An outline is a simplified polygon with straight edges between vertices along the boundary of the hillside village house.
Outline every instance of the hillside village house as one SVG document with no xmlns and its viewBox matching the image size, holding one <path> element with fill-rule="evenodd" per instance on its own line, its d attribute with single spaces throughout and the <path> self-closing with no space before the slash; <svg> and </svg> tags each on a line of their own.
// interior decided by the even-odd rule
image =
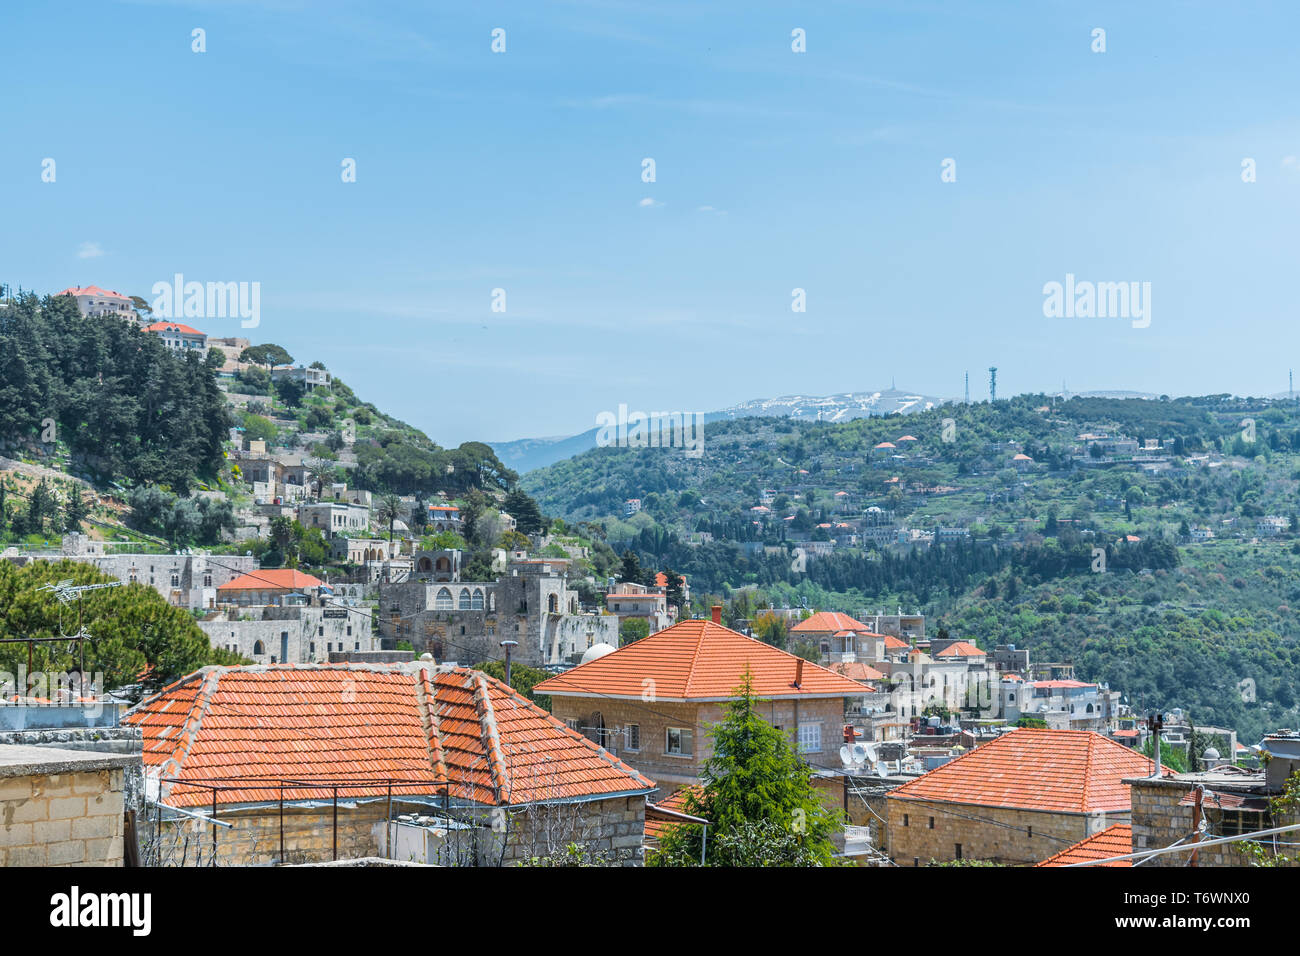
<svg viewBox="0 0 1300 956">
<path fill-rule="evenodd" d="M 676 608 L 667 604 L 666 587 L 648 586 L 625 581 L 606 594 L 605 600 L 607 613 L 616 616 L 620 624 L 628 618 L 640 618 L 647 621 L 651 634 L 670 626 L 675 616 Z"/>
<path fill-rule="evenodd" d="M 962 859 L 987 860 L 1007 864 L 1033 864 L 1131 817 L 1128 778 L 1152 774 L 1153 761 L 1095 732 L 1068 730 L 1018 729 L 996 738 L 895 789 L 887 795 L 887 853 L 897 864 L 915 866 Z"/>
<path fill-rule="evenodd" d="M 535 687 L 535 693 L 551 695 L 554 715 L 657 781 L 664 795 L 701 781 L 701 772 L 712 751 L 708 730 L 724 718 L 725 706 L 742 682 L 746 668 L 752 673 L 754 694 L 763 699 L 758 712 L 773 726 L 784 731 L 806 761 L 813 765 L 839 765 L 838 751 L 843 742 L 844 700 L 870 692 L 868 688 L 819 666 L 720 625 L 721 607 L 714 607 L 713 619 L 684 621 L 548 679 Z"/>
<path fill-rule="evenodd" d="M 418 653 L 429 652 L 437 659 L 471 663 L 500 657 L 500 641 L 515 639 L 514 660 L 535 667 L 575 661 L 593 645 L 618 643 L 616 616 L 581 612 L 577 592 L 568 586 L 568 559 L 529 559 L 515 556 L 506 562 L 504 573 L 494 581 L 468 582 L 460 581 L 461 553 L 455 549 L 418 551 L 413 555 L 412 572 L 406 580 L 380 584 L 378 625 L 384 638 L 409 641 Z"/>
<path fill-rule="evenodd" d="M 204 667 L 142 702 L 123 719 L 142 731 L 146 790 L 161 807 L 163 844 L 198 830 L 189 859 L 202 844 L 203 861 L 231 865 L 281 864 L 389 856 L 405 861 L 461 865 L 503 865 L 559 853 L 575 842 L 606 863 L 640 864 L 646 799 L 655 784 L 504 685 L 481 672 L 422 661 L 399 664 Z"/>
<path fill-rule="evenodd" d="M 223 605 L 260 606 L 293 603 L 292 597 L 321 587 L 323 582 L 311 575 L 292 569 L 262 569 L 234 579 L 218 587 L 218 603 Z"/>
<path fill-rule="evenodd" d="M 190 326 L 175 321 L 153 323 L 143 327 L 142 331 L 157 335 L 167 348 L 181 352 L 196 351 L 201 355 L 205 353 L 207 348 L 207 338 L 206 334 Z"/>
<path fill-rule="evenodd" d="M 80 312 L 84 316 L 94 316 L 113 315 L 132 321 L 136 319 L 132 300 L 127 296 L 112 290 L 106 290 L 94 285 L 83 287 L 71 287 L 62 291 L 57 295 L 69 295 L 75 298 Z"/>
<path fill-rule="evenodd" d="M 322 386 L 329 386 L 332 381 L 331 373 L 326 369 L 313 367 L 305 367 L 300 365 L 295 367 L 288 366 L 272 368 L 271 373 L 272 380 L 276 382 L 285 381 L 291 381 L 302 385 L 309 390 Z"/>
</svg>

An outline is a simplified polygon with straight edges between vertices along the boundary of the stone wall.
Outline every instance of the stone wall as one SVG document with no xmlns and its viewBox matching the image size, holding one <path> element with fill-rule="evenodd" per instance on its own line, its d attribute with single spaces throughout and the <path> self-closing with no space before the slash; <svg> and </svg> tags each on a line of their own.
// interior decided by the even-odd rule
<svg viewBox="0 0 1300 956">
<path fill-rule="evenodd" d="M 448 839 L 458 841 L 458 856 L 481 865 L 511 865 L 534 858 L 561 854 L 570 843 L 581 844 L 593 856 L 605 862 L 624 865 L 641 865 L 645 797 L 622 797 L 606 800 L 528 808 L 512 808 L 495 817 L 491 808 L 453 810 L 454 818 L 478 825 Z M 214 845 L 213 828 L 206 821 L 183 818 L 164 821 L 156 835 L 152 818 L 142 824 L 147 840 L 158 851 L 144 855 L 152 865 L 215 865 L 304 864 L 332 861 L 335 851 L 333 816 L 330 792 L 322 791 L 323 808 L 286 805 L 283 818 L 284 854 L 280 855 L 281 821 L 278 805 L 238 809 L 218 808 L 217 820 L 230 826 L 218 826 Z M 341 798 L 338 814 L 337 859 L 344 860 L 383 856 L 383 828 L 389 812 L 387 799 L 353 803 Z M 393 800 L 393 815 L 415 812 L 435 816 L 436 807 Z"/>
<path fill-rule="evenodd" d="M 1191 791 L 1191 785 L 1173 780 L 1131 779 L 1126 781 L 1130 787 L 1132 807 L 1133 851 L 1170 846 L 1192 833 L 1193 806 L 1179 806 L 1180 801 Z M 1238 867 L 1251 865 L 1251 858 L 1240 851 L 1235 844 L 1225 844 L 1197 850 L 1197 865 L 1201 867 Z M 1300 814 L 1282 815 L 1276 818 L 1269 813 L 1242 813 L 1246 832 L 1300 822 Z M 1204 812 L 1210 830 L 1208 838 L 1227 835 L 1223 811 L 1212 805 L 1213 796 L 1206 796 Z M 1188 853 L 1173 853 L 1149 858 L 1143 866 L 1184 867 L 1188 861 Z M 1295 857 L 1295 847 L 1278 847 L 1283 855 Z M 1295 835 L 1281 835 L 1280 840 L 1288 840 Z"/>
<path fill-rule="evenodd" d="M 0 733 L 0 746 L 13 745 L 52 748 L 68 751 L 127 755 L 134 758 L 122 768 L 124 808 L 128 810 L 139 810 L 143 807 L 144 793 L 144 780 L 142 758 L 142 734 L 139 727 L 120 726 L 104 728 L 71 728 L 16 731 Z"/>
<path fill-rule="evenodd" d="M 961 844 L 961 858 L 992 861 L 1009 865 L 1032 865 L 1111 825 L 1128 821 L 1129 814 L 1084 814 L 1052 813 L 984 806 L 922 801 L 891 797 L 886 797 L 888 854 L 899 866 L 925 865 L 931 861 L 946 862 L 957 858 L 956 845 Z"/>
<path fill-rule="evenodd" d="M 0 746 L 0 866 L 122 866 L 124 851 L 123 765 L 132 758 L 122 755 L 79 753 L 47 748 Z"/>
</svg>

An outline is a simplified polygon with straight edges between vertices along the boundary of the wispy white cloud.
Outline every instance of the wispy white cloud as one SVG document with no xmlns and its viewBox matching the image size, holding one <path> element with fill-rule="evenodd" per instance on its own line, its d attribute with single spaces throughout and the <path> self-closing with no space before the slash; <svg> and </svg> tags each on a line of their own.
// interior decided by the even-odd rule
<svg viewBox="0 0 1300 956">
<path fill-rule="evenodd" d="M 101 257 L 105 254 L 101 246 L 98 242 L 83 242 L 80 246 L 77 253 L 78 258 L 85 259 L 89 259 Z"/>
<path fill-rule="evenodd" d="M 662 207 L 664 203 L 649 197 L 641 199 L 638 203 L 638 207 L 645 208 Z"/>
</svg>

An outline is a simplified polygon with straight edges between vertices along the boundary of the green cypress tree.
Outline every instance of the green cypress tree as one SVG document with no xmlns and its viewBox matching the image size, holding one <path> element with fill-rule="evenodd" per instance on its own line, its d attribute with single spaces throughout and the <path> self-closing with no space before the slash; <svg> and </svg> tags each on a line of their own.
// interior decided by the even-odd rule
<svg viewBox="0 0 1300 956">
<path fill-rule="evenodd" d="M 709 820 L 707 848 L 702 847 L 703 834 L 699 825 L 681 825 L 668 828 L 647 864 L 657 866 L 698 866 L 705 848 L 707 866 L 813 866 L 836 865 L 831 835 L 840 822 L 820 801 L 812 784 L 809 767 L 799 757 L 784 733 L 768 724 L 757 711 L 762 699 L 755 697 L 751 672 L 747 668 L 742 683 L 726 706 L 726 718 L 711 730 L 714 752 L 703 768 L 703 787 L 688 794 L 683 808 L 686 813 Z"/>
</svg>

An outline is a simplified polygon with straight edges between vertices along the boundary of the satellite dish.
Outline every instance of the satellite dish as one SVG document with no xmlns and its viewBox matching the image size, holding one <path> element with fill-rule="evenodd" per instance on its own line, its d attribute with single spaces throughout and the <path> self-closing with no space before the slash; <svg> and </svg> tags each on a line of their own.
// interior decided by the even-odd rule
<svg viewBox="0 0 1300 956">
<path fill-rule="evenodd" d="M 870 755 L 867 747 L 864 744 L 858 743 L 853 745 L 852 749 L 853 761 L 855 766 L 861 766 L 867 761 Z"/>
<path fill-rule="evenodd" d="M 839 754 L 842 762 L 847 768 L 853 764 L 853 753 L 848 745 L 845 745 L 840 748 Z"/>
</svg>

